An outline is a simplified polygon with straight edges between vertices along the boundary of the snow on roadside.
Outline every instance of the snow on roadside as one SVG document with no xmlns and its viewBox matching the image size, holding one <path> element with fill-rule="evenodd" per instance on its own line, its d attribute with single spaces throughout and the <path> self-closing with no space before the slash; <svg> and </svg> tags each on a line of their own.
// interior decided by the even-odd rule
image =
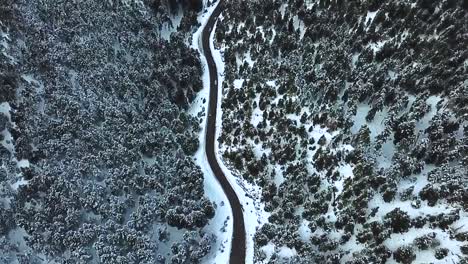
<svg viewBox="0 0 468 264">
<path fill-rule="evenodd" d="M 254 236 L 257 228 L 267 221 L 269 214 L 264 209 L 264 204 L 257 202 L 261 199 L 255 199 L 255 197 L 259 198 L 261 194 L 261 189 L 257 186 L 249 183 L 240 176 L 236 177 L 239 173 L 227 168 L 222 159 L 222 149 L 220 149 L 219 143 L 216 139 L 215 145 L 217 156 L 217 160 L 224 173 L 237 195 L 244 211 L 244 217 L 246 232 L 246 263 L 253 263 L 254 255 Z M 218 95 L 216 129 L 216 138 L 219 138 L 221 134 L 222 122 L 222 112 L 221 105 L 223 92 L 222 87 L 224 80 L 224 76 L 225 66 L 222 54 L 224 53 L 224 48 L 219 49 L 215 49 L 213 42 L 214 38 L 214 33 L 216 29 L 217 23 L 216 23 L 210 37 L 210 46 L 216 66 L 218 70 Z M 222 21 L 222 14 L 220 18 Z"/>
<path fill-rule="evenodd" d="M 192 43 L 191 47 L 198 50 L 203 67 L 203 88 L 198 92 L 196 97 L 189 109 L 189 113 L 193 116 L 199 116 L 201 113 L 202 124 L 199 136 L 200 147 L 194 156 L 194 161 L 201 169 L 204 175 L 204 189 L 205 195 L 217 205 L 214 218 L 208 224 L 204 229 L 205 232 L 212 233 L 217 236 L 216 242 L 210 253 L 204 259 L 204 263 L 228 263 L 231 246 L 231 242 L 233 229 L 232 210 L 229 202 L 220 185 L 210 167 L 206 156 L 205 145 L 206 119 L 208 106 L 210 83 L 207 63 L 203 53 L 201 38 L 202 31 L 206 24 L 217 3 L 207 6 L 207 0 L 204 1 L 204 11 L 199 15 L 198 20 L 201 25 L 192 37 Z"/>
</svg>

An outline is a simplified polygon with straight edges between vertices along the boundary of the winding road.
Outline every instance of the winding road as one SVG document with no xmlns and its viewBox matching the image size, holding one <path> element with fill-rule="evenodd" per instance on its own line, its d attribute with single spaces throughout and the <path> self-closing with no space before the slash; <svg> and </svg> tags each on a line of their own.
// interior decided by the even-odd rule
<svg viewBox="0 0 468 264">
<path fill-rule="evenodd" d="M 215 150 L 216 130 L 217 105 L 218 99 L 218 77 L 216 65 L 213 58 L 210 47 L 210 36 L 216 22 L 223 8 L 224 0 L 220 1 L 209 18 L 207 23 L 202 32 L 202 41 L 203 53 L 206 58 L 209 70 L 210 84 L 210 89 L 208 111 L 205 146 L 207 159 L 210 166 L 214 174 L 221 186 L 228 199 L 232 209 L 233 221 L 233 231 L 230 258 L 230 263 L 235 264 L 245 263 L 246 251 L 246 236 L 242 206 L 234 190 L 220 167 L 216 158 Z"/>
</svg>

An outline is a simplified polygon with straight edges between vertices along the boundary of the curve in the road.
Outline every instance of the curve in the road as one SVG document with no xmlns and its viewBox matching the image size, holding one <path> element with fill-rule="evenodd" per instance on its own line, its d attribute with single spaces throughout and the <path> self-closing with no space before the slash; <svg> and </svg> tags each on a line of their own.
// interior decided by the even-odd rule
<svg viewBox="0 0 468 264">
<path fill-rule="evenodd" d="M 228 199 L 232 209 L 233 219 L 233 232 L 230 256 L 230 263 L 235 264 L 245 263 L 246 251 L 246 237 L 242 207 L 236 193 L 230 184 L 218 163 L 215 154 L 216 126 L 217 107 L 218 97 L 218 76 L 216 66 L 210 48 L 210 36 L 216 21 L 222 11 L 224 1 L 220 0 L 217 6 L 211 15 L 202 33 L 202 43 L 204 56 L 206 57 L 209 71 L 210 83 L 210 93 L 208 109 L 207 127 L 205 145 L 206 143 L 206 153 L 208 161 L 212 170 Z"/>
</svg>

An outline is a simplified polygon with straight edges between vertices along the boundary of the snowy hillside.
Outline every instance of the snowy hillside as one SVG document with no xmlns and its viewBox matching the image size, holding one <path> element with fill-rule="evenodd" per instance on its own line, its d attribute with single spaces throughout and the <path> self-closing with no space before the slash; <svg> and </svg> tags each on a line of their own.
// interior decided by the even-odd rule
<svg viewBox="0 0 468 264">
<path fill-rule="evenodd" d="M 225 18 L 217 27 L 216 45 L 224 51 L 225 71 L 222 107 L 222 131 L 219 140 L 223 156 L 227 163 L 240 173 L 241 178 L 260 188 L 262 195 L 255 201 L 263 204 L 269 218 L 257 231 L 255 237 L 255 263 L 466 263 L 468 259 L 468 115 L 468 18 L 466 1 L 281 1 L 231 1 L 226 7 Z"/>
<path fill-rule="evenodd" d="M 202 85 L 202 66 L 198 52 L 190 47 L 192 36 L 199 26 L 197 20 L 200 13 L 195 1 L 179 4 L 173 1 L 131 0 L 101 1 L 22 1 L 5 0 L 0 3 L 0 263 L 200 263 L 217 252 L 227 236 L 217 238 L 219 230 L 210 228 L 210 220 L 215 218 L 219 200 L 205 194 L 203 172 L 192 159 L 198 148 L 199 119 L 186 112 Z"/>
<path fill-rule="evenodd" d="M 143 264 L 217 264 L 232 263 L 279 264 L 468 263 L 468 0 L 105 0 L 1 0 L 0 5 L 0 264 L 82 263 Z"/>
</svg>

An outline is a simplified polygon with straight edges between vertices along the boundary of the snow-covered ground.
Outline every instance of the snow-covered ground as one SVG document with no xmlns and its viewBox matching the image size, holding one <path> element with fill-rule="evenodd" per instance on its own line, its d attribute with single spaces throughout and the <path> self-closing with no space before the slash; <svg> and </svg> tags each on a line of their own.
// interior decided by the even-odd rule
<svg viewBox="0 0 468 264">
<path fill-rule="evenodd" d="M 0 143 L 2 145 L 12 154 L 15 155 L 15 148 L 14 141 L 13 137 L 7 127 L 4 130 L 0 132 L 4 139 Z M 0 103 L 0 113 L 6 116 L 14 128 L 15 126 L 11 119 L 11 111 L 12 111 L 11 107 L 8 102 Z M 14 190 L 18 190 L 19 186 L 24 185 L 29 182 L 23 178 L 21 174 L 16 174 L 16 182 L 11 183 L 10 187 Z M 14 155 L 13 161 L 16 162 L 18 169 L 22 168 L 29 167 L 29 161 L 25 159 L 18 161 Z M 5 165 L 0 165 L 3 166 Z"/>
<path fill-rule="evenodd" d="M 217 3 L 207 6 L 207 1 L 205 0 L 204 4 L 205 8 L 199 16 L 198 20 L 202 26 L 193 34 L 192 41 L 192 47 L 200 52 L 200 58 L 203 65 L 203 87 L 197 95 L 188 112 L 194 116 L 201 116 L 202 124 L 199 134 L 200 147 L 194 156 L 194 162 L 201 168 L 204 175 L 204 188 L 205 194 L 210 200 L 216 204 L 216 212 L 214 217 L 204 229 L 206 232 L 216 234 L 217 240 L 209 255 L 204 258 L 205 263 L 228 263 L 231 246 L 231 242 L 233 229 L 232 212 L 229 202 L 220 185 L 210 167 L 206 156 L 205 145 L 206 121 L 208 106 L 210 84 L 208 66 L 205 58 L 203 54 L 201 39 L 202 32 L 211 14 L 216 7 Z"/>
<path fill-rule="evenodd" d="M 14 139 L 7 126 L 2 132 L 1 130 L 0 133 L 3 137 L 3 140 L 0 141 L 0 144 L 8 150 L 13 156 L 13 162 L 16 162 L 18 169 L 29 167 L 29 160 L 17 160 L 15 154 L 16 152 L 14 143 Z M 8 52 L 10 48 L 9 42 L 11 42 L 10 35 L 0 30 L 0 51 L 5 57 L 9 58 L 11 64 L 16 64 L 16 59 Z M 12 121 L 11 114 L 13 110 L 8 102 L 0 102 L 0 113 L 4 115 L 8 120 L 11 125 L 14 129 L 17 125 Z M 10 185 L 13 190 L 17 190 L 20 185 L 24 185 L 28 183 L 22 176 L 21 174 L 16 174 L 16 181 L 11 183 Z M 36 81 L 31 76 L 27 81 Z"/>
<path fill-rule="evenodd" d="M 223 86 L 231 98 L 224 99 L 224 127 L 221 153 L 228 153 L 226 162 L 235 161 L 244 176 L 272 188 L 264 195 L 268 210 L 274 214 L 271 224 L 258 232 L 259 243 L 255 248 L 255 263 L 289 263 L 293 255 L 298 255 L 297 261 L 305 259 L 331 259 L 331 254 L 338 253 L 340 263 L 355 262 L 376 255 L 377 245 L 381 244 L 389 249 L 388 263 L 460 263 L 466 254 L 466 239 L 460 239 L 461 233 L 468 225 L 461 194 L 466 186 L 465 169 L 462 164 L 464 137 L 462 126 L 466 129 L 466 123 L 452 102 L 459 99 L 466 81 L 450 87 L 449 92 L 443 86 L 436 89 L 418 89 L 427 79 L 447 80 L 431 74 L 438 67 L 430 55 L 440 53 L 437 47 L 418 60 L 411 51 L 408 39 L 420 39 L 424 44 L 450 42 L 444 31 L 434 28 L 443 11 L 450 18 L 452 10 L 431 2 L 437 11 L 429 23 L 420 22 L 417 27 L 427 29 L 415 35 L 411 22 L 400 23 L 389 36 L 385 24 L 395 22 L 386 12 L 390 6 L 376 5 L 353 15 L 353 24 L 337 26 L 327 18 L 342 15 L 326 9 L 321 1 L 307 0 L 299 6 L 285 2 L 276 6 L 266 18 L 279 14 L 286 26 L 281 32 L 291 38 L 289 42 L 294 48 L 289 52 L 274 46 L 285 42 L 277 37 L 273 20 L 258 21 L 255 11 L 265 5 L 262 1 L 250 1 L 246 12 L 236 12 L 237 5 L 227 6 L 234 12 L 226 12 L 223 26 L 227 29 L 221 37 L 221 54 L 226 53 L 231 59 L 226 61 L 226 75 Z M 304 12 L 328 21 L 321 26 L 328 33 L 336 31 L 345 34 L 320 41 L 315 37 L 317 21 L 301 20 Z M 284 208 L 291 199 L 288 195 L 297 191 L 309 200 L 294 207 L 294 213 L 300 221 L 289 221 L 291 213 L 286 217 Z M 311 247 L 307 252 L 297 252 L 287 247 L 293 239 L 285 238 L 285 232 L 293 234 Z M 345 43 L 349 36 L 368 40 L 368 32 L 377 33 L 376 37 L 357 48 Z M 413 221 L 412 225 L 402 232 L 388 227 L 389 223 L 397 222 L 399 217 Z M 417 3 L 411 4 L 405 3 L 407 13 L 430 15 Z M 370 74 L 387 85 L 377 87 L 369 78 Z M 351 64 L 340 69 L 343 51 Z M 295 171 L 298 163 L 308 170 L 302 175 Z M 454 49 L 441 59 L 458 58 Z M 424 236 L 435 239 L 427 249 Z M 294 76 L 294 84 L 285 80 L 284 76 Z M 468 64 L 466 60 L 457 68 L 462 71 Z M 287 131 L 288 126 L 298 128 L 300 132 Z M 402 3 L 398 2 L 394 9 L 401 11 Z M 255 162 L 259 164 L 260 172 L 254 171 Z M 289 160 L 282 157 L 295 151 Z M 303 78 L 310 71 L 310 80 Z M 433 201 L 430 195 L 441 196 Z M 348 79 L 349 68 L 353 77 Z M 329 92 L 334 96 L 330 103 Z M 287 89 L 295 84 L 297 89 Z"/>
<path fill-rule="evenodd" d="M 169 41 L 172 33 L 177 32 L 177 29 L 183 17 L 183 11 L 182 9 L 178 9 L 176 14 L 172 15 L 174 16 L 169 17 L 170 21 L 168 21 L 160 26 L 160 34 L 161 38 L 162 38 Z"/>
</svg>

